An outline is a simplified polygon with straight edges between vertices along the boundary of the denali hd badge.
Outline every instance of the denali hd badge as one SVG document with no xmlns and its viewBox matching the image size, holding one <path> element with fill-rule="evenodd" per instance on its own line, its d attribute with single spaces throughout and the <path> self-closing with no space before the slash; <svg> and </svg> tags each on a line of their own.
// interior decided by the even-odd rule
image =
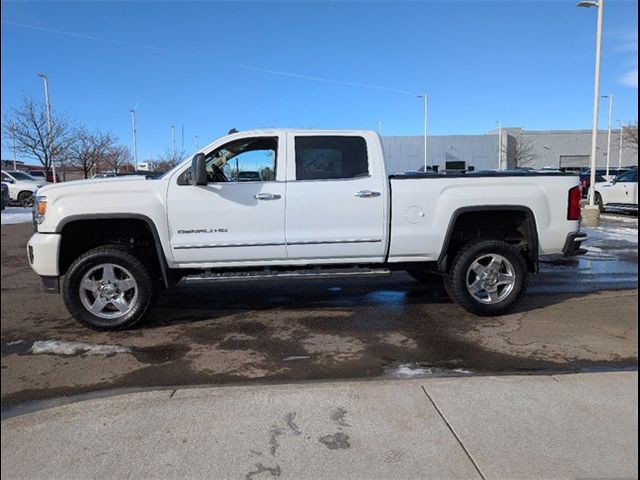
<svg viewBox="0 0 640 480">
<path fill-rule="evenodd" d="M 178 230 L 177 234 L 189 234 L 210 233 L 227 233 L 229 229 L 221 228 L 218 228 L 214 229 L 194 229 L 182 230 Z"/>
</svg>

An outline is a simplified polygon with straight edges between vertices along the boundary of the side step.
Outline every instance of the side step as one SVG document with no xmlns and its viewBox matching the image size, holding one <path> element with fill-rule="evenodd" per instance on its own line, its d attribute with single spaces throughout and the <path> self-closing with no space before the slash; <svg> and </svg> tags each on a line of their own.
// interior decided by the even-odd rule
<svg viewBox="0 0 640 480">
<path fill-rule="evenodd" d="M 234 272 L 230 271 L 224 272 L 206 271 L 201 274 L 186 276 L 180 281 L 190 283 L 224 281 L 260 280 L 275 279 L 301 279 L 312 278 L 316 279 L 357 276 L 389 276 L 392 272 L 386 268 L 375 269 L 371 268 L 327 269 L 319 269 L 277 270 L 266 268 L 262 270 Z"/>
</svg>

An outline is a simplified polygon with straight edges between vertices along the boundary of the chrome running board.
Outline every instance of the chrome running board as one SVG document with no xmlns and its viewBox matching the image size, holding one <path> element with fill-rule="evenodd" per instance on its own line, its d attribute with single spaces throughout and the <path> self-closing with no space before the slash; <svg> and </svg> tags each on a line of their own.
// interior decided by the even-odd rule
<svg viewBox="0 0 640 480">
<path fill-rule="evenodd" d="M 224 281 L 259 280 L 276 279 L 299 279 L 312 278 L 316 279 L 329 278 L 359 276 L 388 276 L 392 273 L 388 268 L 373 269 L 363 268 L 341 269 L 311 269 L 289 270 L 275 270 L 266 268 L 265 270 L 237 272 L 226 272 L 206 271 L 201 274 L 186 276 L 180 281 L 190 283 Z"/>
</svg>

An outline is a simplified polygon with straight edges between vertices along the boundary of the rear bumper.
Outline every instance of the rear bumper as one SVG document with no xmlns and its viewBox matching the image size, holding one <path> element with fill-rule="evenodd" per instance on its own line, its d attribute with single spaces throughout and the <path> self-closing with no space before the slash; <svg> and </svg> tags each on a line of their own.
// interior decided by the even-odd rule
<svg viewBox="0 0 640 480">
<path fill-rule="evenodd" d="M 581 243 L 587 238 L 587 234 L 580 232 L 573 232 L 568 235 L 563 248 L 562 253 L 563 257 L 569 257 L 586 254 L 587 250 L 581 247 Z"/>
</svg>

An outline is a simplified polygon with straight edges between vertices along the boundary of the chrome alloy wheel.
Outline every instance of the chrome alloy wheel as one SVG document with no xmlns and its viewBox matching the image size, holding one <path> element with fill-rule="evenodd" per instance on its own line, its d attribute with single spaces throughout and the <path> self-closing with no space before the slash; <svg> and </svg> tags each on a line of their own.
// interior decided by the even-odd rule
<svg viewBox="0 0 640 480">
<path fill-rule="evenodd" d="M 484 254 L 473 261 L 466 273 L 466 285 L 469 292 L 477 301 L 486 304 L 495 304 L 501 302 L 510 295 L 514 288 L 516 279 L 514 266 L 504 257 L 497 254 Z"/>
<path fill-rule="evenodd" d="M 110 263 L 105 263 L 92 268 L 83 277 L 80 283 L 79 290 L 80 298 L 83 305 L 92 314 L 105 319 L 114 319 L 122 317 L 132 310 L 138 298 L 138 286 L 132 274 L 126 268 Z"/>
</svg>

